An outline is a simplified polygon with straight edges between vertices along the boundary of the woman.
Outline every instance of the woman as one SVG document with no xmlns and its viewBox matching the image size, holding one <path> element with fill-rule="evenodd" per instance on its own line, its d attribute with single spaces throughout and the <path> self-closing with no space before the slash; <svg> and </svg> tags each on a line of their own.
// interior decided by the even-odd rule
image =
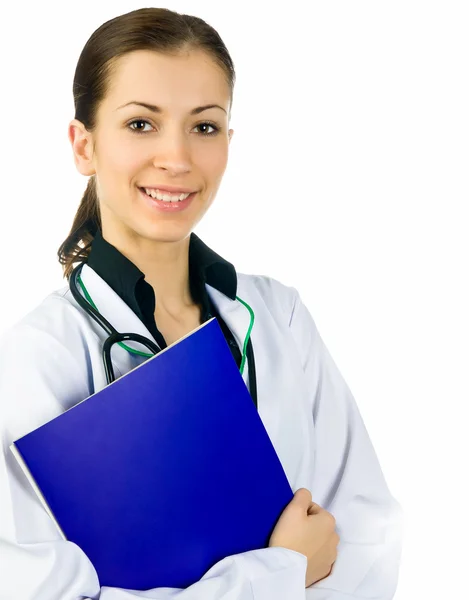
<svg viewBox="0 0 469 600">
<path fill-rule="evenodd" d="M 400 508 L 389 492 L 356 404 L 296 290 L 268 277 L 242 274 L 207 246 L 192 231 L 212 204 L 224 173 L 233 132 L 229 127 L 235 73 L 229 54 L 217 33 L 201 19 L 149 7 L 107 21 L 91 36 L 81 53 L 74 78 L 75 117 L 68 128 L 77 171 L 90 178 L 69 235 L 58 251 L 67 279 L 76 263 L 85 263 L 81 277 L 90 297 L 117 330 L 140 333 L 164 348 L 216 315 L 239 366 L 249 315 L 236 297 L 246 300 L 257 317 L 251 335 L 251 359 L 242 373 L 296 495 L 277 523 L 268 547 L 226 558 L 213 566 L 200 581 L 185 590 L 162 588 L 141 592 L 101 587 L 92 564 L 78 546 L 61 538 L 9 451 L 9 444 L 107 385 L 100 352 L 106 335 L 80 308 L 67 286 L 47 297 L 34 311 L 4 334 L 0 349 L 0 419 L 3 451 L 0 472 L 0 598 L 28 600 L 126 599 L 141 598 L 195 600 L 295 600 L 307 597 L 317 600 L 390 599 L 396 586 L 400 546 L 399 538 Z M 113 353 L 113 363 L 121 376 L 145 359 L 118 348 Z M 21 377 L 26 363 L 28 376 Z"/>
</svg>

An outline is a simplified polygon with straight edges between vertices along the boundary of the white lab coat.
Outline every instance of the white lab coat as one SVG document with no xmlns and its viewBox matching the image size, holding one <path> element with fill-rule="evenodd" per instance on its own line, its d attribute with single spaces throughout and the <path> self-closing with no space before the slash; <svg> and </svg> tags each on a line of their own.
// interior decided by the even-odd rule
<svg viewBox="0 0 469 600">
<path fill-rule="evenodd" d="M 389 491 L 357 406 L 296 289 L 269 277 L 238 273 L 237 295 L 251 306 L 255 314 L 252 336 L 258 386 L 258 410 L 294 491 L 303 486 L 311 491 L 313 500 L 335 515 L 341 541 L 332 575 L 305 590 L 306 556 L 285 548 L 266 548 L 231 556 L 215 564 L 200 580 L 185 590 L 158 588 L 141 592 L 101 586 L 93 566 L 78 546 L 62 538 L 9 450 L 9 444 L 106 386 L 101 349 L 106 334 L 77 306 L 67 286 L 51 294 L 37 308 L 0 336 L 0 434 L 3 452 L 0 457 L 0 600 L 132 600 L 143 597 L 158 600 L 344 600 L 359 599 L 388 600 L 394 596 L 400 558 L 402 510 Z M 153 339 L 149 331 L 127 305 L 87 264 L 82 271 L 82 279 L 98 309 L 119 331 L 136 332 Z M 245 306 L 206 284 L 207 291 L 242 349 L 251 318 Z M 115 345 L 112 353 L 116 376 L 124 374 L 143 360 Z M 243 376 L 248 386 L 247 362 Z"/>
</svg>

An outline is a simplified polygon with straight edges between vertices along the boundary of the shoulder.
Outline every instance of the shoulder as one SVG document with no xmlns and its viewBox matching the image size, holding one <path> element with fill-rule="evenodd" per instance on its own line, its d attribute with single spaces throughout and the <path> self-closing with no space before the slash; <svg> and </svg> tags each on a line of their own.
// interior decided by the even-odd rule
<svg viewBox="0 0 469 600">
<path fill-rule="evenodd" d="M 46 422 L 90 395 L 91 391 L 90 363 L 85 330 L 79 320 L 78 312 L 68 300 L 65 289 L 50 294 L 31 311 L 0 335 L 0 410 L 2 425 L 6 427 L 11 440 L 16 439 Z"/>
<path fill-rule="evenodd" d="M 290 327 L 294 319 L 304 316 L 303 311 L 305 307 L 301 300 L 300 295 L 296 287 L 284 283 L 273 277 L 266 275 L 257 275 L 242 273 L 237 273 L 238 277 L 238 290 L 237 295 L 243 299 L 243 293 L 254 301 L 257 301 L 258 305 L 271 313 L 273 317 L 285 323 Z"/>
<path fill-rule="evenodd" d="M 268 310 L 272 315 L 274 319 L 291 338 L 301 358 L 304 367 L 313 350 L 318 354 L 322 352 L 323 342 L 315 321 L 310 311 L 304 302 L 297 288 L 286 284 L 270 276 L 238 273 L 238 296 L 244 299 L 243 293 L 252 300 L 254 305 L 258 308 Z"/>
<path fill-rule="evenodd" d="M 16 353 L 24 358 L 39 358 L 40 353 L 53 354 L 59 353 L 77 356 L 83 352 L 85 340 L 85 322 L 76 306 L 69 299 L 70 294 L 68 285 L 54 291 L 47 296 L 32 310 L 0 334 L 0 359 L 3 363 L 8 357 L 12 358 Z"/>
<path fill-rule="evenodd" d="M 237 273 L 238 279 L 238 290 L 237 295 L 243 299 L 243 293 L 259 303 L 275 316 L 279 317 L 283 320 L 287 319 L 289 324 L 299 298 L 298 290 L 295 287 L 288 285 L 273 277 L 267 275 L 253 274 Z"/>
</svg>

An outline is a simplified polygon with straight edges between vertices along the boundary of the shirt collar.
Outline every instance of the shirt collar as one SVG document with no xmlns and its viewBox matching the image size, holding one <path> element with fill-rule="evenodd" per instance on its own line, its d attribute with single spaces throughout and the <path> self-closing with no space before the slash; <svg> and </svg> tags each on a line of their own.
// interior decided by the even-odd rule
<svg viewBox="0 0 469 600">
<path fill-rule="evenodd" d="M 94 238 L 87 263 L 140 317 L 154 311 L 155 302 L 153 290 L 149 284 L 144 280 L 144 274 L 116 248 L 104 239 L 99 229 Z M 221 292 L 232 300 L 236 300 L 237 284 L 237 278 L 236 271 L 233 265 L 207 246 L 193 231 L 190 236 L 189 253 L 189 280 L 191 292 L 194 301 L 203 305 L 206 319 L 209 315 L 211 306 L 205 286 L 205 282 Z"/>
</svg>

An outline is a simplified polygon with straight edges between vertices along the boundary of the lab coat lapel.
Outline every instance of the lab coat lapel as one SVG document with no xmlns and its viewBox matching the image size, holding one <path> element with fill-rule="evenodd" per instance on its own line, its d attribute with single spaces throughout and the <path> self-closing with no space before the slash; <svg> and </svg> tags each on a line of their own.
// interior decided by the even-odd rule
<svg viewBox="0 0 469 600">
<path fill-rule="evenodd" d="M 237 300 L 233 300 L 209 284 L 205 284 L 206 290 L 219 313 L 232 333 L 242 353 L 244 345 L 245 338 L 248 331 L 251 319 L 248 309 Z M 249 367 L 247 359 L 243 371 L 243 378 L 249 390 L 248 380 L 249 378 Z M 251 333 L 252 337 L 255 324 Z"/>
<path fill-rule="evenodd" d="M 98 310 L 119 333 L 134 333 L 141 335 L 158 345 L 156 341 L 140 319 L 113 289 L 92 269 L 88 265 L 84 264 L 81 275 L 83 282 Z M 135 365 L 135 361 L 142 362 L 127 351 L 116 344 L 112 350 L 112 360 L 122 375 Z M 141 351 L 148 352 L 150 351 L 137 342 L 126 341 L 125 345 Z M 108 336 L 100 327 L 96 326 L 100 336 L 104 341 Z"/>
<path fill-rule="evenodd" d="M 82 279 L 99 311 L 111 324 L 116 330 L 122 333 L 137 333 L 147 338 L 156 343 L 156 341 L 143 323 L 127 304 L 122 299 L 95 271 L 85 264 L 82 271 Z"/>
</svg>

